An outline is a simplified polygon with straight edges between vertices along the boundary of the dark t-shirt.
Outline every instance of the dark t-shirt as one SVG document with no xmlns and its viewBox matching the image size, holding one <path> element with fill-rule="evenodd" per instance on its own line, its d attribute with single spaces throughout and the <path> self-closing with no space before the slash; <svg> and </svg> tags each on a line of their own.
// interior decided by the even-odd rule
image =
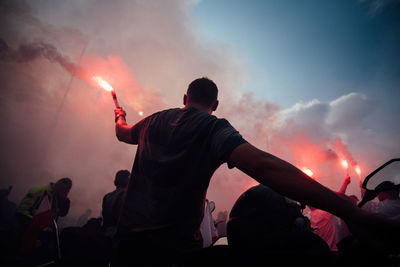
<svg viewBox="0 0 400 267">
<path fill-rule="evenodd" d="M 238 145 L 246 142 L 238 132 L 224 119 L 219 119 L 214 116 L 194 108 L 187 108 L 181 109 L 177 108 L 162 111 L 154 114 L 142 120 L 133 127 L 131 132 L 134 143 L 138 145 L 135 159 L 132 170 L 132 175 L 122 213 L 120 223 L 120 230 L 133 232 L 147 230 L 160 229 L 172 226 L 183 227 L 187 229 L 198 229 L 203 216 L 205 198 L 210 179 L 217 168 L 228 160 L 231 153 Z"/>
</svg>

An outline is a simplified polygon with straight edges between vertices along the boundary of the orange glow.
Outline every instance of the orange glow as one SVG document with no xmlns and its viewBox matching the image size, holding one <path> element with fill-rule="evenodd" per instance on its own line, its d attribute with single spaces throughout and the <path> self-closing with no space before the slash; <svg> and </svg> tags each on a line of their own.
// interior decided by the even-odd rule
<svg viewBox="0 0 400 267">
<path fill-rule="evenodd" d="M 358 164 L 355 168 L 356 173 L 360 176 L 361 174 L 361 170 L 359 165 Z"/>
<path fill-rule="evenodd" d="M 93 76 L 92 80 L 96 81 L 99 86 L 107 91 L 113 91 L 113 87 L 103 79 L 99 76 Z"/>
<path fill-rule="evenodd" d="M 343 167 L 348 168 L 348 164 L 347 160 L 341 159 L 341 163 Z"/>
<path fill-rule="evenodd" d="M 313 176 L 313 172 L 309 169 L 307 167 L 303 166 L 301 169 L 304 173 L 311 177 Z"/>
</svg>

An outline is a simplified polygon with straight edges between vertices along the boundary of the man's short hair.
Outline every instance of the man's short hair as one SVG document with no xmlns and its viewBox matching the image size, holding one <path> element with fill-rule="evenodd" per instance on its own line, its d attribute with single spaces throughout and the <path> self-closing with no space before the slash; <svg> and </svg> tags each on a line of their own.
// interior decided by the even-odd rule
<svg viewBox="0 0 400 267">
<path fill-rule="evenodd" d="M 130 172 L 127 170 L 119 170 L 116 174 L 114 182 L 114 185 L 117 187 L 127 187 L 129 183 L 130 177 Z"/>
<path fill-rule="evenodd" d="M 72 180 L 70 178 L 66 177 L 60 179 L 55 183 L 60 183 L 65 185 L 67 190 L 69 191 L 72 187 Z"/>
<path fill-rule="evenodd" d="M 213 81 L 206 77 L 202 77 L 191 82 L 189 85 L 187 90 L 187 94 L 192 102 L 200 104 L 206 107 L 211 107 L 217 98 L 218 96 L 218 89 L 216 85 Z"/>
</svg>

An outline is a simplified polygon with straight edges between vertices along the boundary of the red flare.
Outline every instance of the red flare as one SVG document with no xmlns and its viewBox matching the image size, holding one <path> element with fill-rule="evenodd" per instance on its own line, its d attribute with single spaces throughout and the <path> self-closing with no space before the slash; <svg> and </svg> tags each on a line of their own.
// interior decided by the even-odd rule
<svg viewBox="0 0 400 267">
<path fill-rule="evenodd" d="M 309 169 L 307 167 L 303 166 L 301 169 L 304 173 L 311 177 L 313 176 L 313 172 Z"/>
<path fill-rule="evenodd" d="M 341 159 L 341 163 L 343 167 L 348 168 L 348 164 L 347 160 L 343 159 Z"/>
<path fill-rule="evenodd" d="M 355 168 L 356 173 L 360 176 L 361 174 L 361 170 L 359 165 L 358 164 Z"/>
<path fill-rule="evenodd" d="M 114 90 L 112 86 L 107 82 L 99 76 L 93 76 L 93 78 L 92 79 L 97 82 L 98 86 L 99 86 L 107 91 L 111 92 L 112 91 Z"/>
<path fill-rule="evenodd" d="M 115 91 L 111 85 L 99 76 L 93 76 L 92 79 L 97 82 L 98 86 L 99 86 L 107 91 L 111 92 L 112 96 L 114 102 L 116 107 L 118 108 L 120 107 L 117 99 Z"/>
</svg>

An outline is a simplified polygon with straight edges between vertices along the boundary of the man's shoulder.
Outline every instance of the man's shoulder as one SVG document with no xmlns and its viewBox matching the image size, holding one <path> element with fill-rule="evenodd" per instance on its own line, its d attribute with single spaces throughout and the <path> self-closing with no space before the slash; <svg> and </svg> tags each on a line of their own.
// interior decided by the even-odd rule
<svg viewBox="0 0 400 267">
<path fill-rule="evenodd" d="M 150 120 L 159 120 L 168 121 L 172 120 L 179 124 L 185 122 L 183 123 L 190 122 L 194 123 L 198 126 L 200 122 L 207 124 L 216 121 L 220 121 L 224 124 L 226 124 L 228 120 L 218 118 L 215 116 L 206 112 L 200 110 L 193 107 L 187 108 L 173 108 L 167 109 L 154 113 L 146 118 Z"/>
<path fill-rule="evenodd" d="M 126 191 L 119 189 L 115 189 L 114 191 L 110 192 L 105 195 L 104 195 L 103 199 L 113 198 L 116 197 L 121 194 L 124 194 Z"/>
<path fill-rule="evenodd" d="M 179 113 L 181 110 L 181 108 L 168 108 L 170 109 L 165 109 L 154 113 L 147 117 L 152 117 L 162 115 L 175 113 Z"/>
</svg>

